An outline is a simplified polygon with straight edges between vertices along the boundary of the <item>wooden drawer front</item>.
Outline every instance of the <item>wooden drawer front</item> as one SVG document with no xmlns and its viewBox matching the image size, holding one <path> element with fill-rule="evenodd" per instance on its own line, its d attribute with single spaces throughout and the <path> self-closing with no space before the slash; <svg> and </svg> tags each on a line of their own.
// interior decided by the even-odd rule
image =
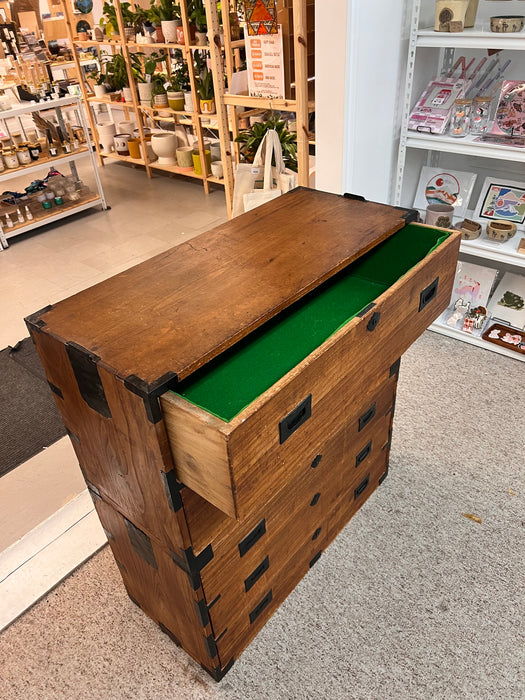
<svg viewBox="0 0 525 700">
<path fill-rule="evenodd" d="M 238 658 L 244 649 L 303 577 L 318 560 L 330 543 L 342 528 L 364 503 L 381 482 L 387 468 L 388 448 L 379 452 L 368 465 L 365 475 L 367 479 L 367 486 L 356 496 L 355 490 L 360 485 L 359 481 L 352 489 L 350 484 L 347 490 L 333 506 L 332 512 L 319 522 L 320 532 L 316 539 L 306 538 L 297 546 L 286 563 L 278 572 L 271 576 L 265 573 L 245 596 L 247 605 L 243 602 L 231 605 L 229 617 L 222 633 L 218 631 L 215 605 L 209 610 L 220 658 Z M 271 553 L 269 556 L 271 568 Z"/>
<path fill-rule="evenodd" d="M 264 511 L 264 534 L 256 538 L 248 549 L 239 547 L 239 543 L 250 542 L 249 535 L 241 540 L 235 539 L 214 550 L 214 558 L 200 573 L 206 600 L 210 602 L 216 600 L 210 613 L 215 634 L 220 634 L 228 626 L 232 611 L 240 605 L 245 609 L 253 607 L 255 599 L 267 583 L 280 576 L 299 549 L 311 542 L 315 542 L 323 532 L 323 524 L 333 511 L 339 501 L 346 498 L 353 502 L 356 489 L 364 491 L 368 485 L 362 486 L 371 468 L 378 460 L 384 463 L 385 445 L 388 441 L 392 414 L 380 418 L 362 437 L 355 436 L 351 427 L 347 426 L 323 446 L 322 459 L 314 469 L 310 467 L 290 484 Z"/>
<path fill-rule="evenodd" d="M 309 430 L 315 431 L 317 425 L 327 433 L 336 431 L 338 426 L 334 423 L 367 387 L 374 377 L 384 376 L 396 360 L 442 311 L 449 302 L 460 238 L 452 235 L 375 299 L 375 305 L 360 317 L 356 316 L 228 423 L 191 404 L 182 397 L 169 393 L 162 397 L 165 420 L 179 479 L 228 515 L 239 518 L 254 510 L 261 501 L 269 498 L 274 490 L 294 477 L 296 466 L 290 456 L 300 453 Z M 260 464 L 265 464 L 273 475 L 270 480 Z M 287 427 L 284 439 L 280 427 L 284 422 Z M 367 275 L 366 262 L 362 274 Z"/>
</svg>

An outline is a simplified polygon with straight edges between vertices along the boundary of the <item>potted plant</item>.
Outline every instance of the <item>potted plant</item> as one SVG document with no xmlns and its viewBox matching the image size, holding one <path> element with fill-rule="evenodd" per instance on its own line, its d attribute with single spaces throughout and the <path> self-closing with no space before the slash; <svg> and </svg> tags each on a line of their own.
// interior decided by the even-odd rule
<svg viewBox="0 0 525 700">
<path fill-rule="evenodd" d="M 167 91 L 167 95 L 169 107 L 175 111 L 184 111 L 184 93 L 183 89 L 187 83 L 187 72 L 188 70 L 186 62 L 182 62 L 172 73 L 168 78 L 170 85 Z"/>
<path fill-rule="evenodd" d="M 139 97 L 141 104 L 147 105 L 151 105 L 152 95 L 152 77 L 158 65 L 162 63 L 166 60 L 166 52 L 153 52 L 148 55 L 141 52 L 131 53 L 132 70 L 138 85 Z"/>
<path fill-rule="evenodd" d="M 119 34 L 118 24 L 115 7 L 112 2 L 105 1 L 103 5 L 103 15 L 100 21 L 100 27 L 105 30 L 107 36 L 111 39 L 116 39 Z M 133 11 L 129 2 L 122 2 L 120 5 L 126 39 L 130 41 L 134 40 L 136 32 L 136 15 Z"/>
<path fill-rule="evenodd" d="M 235 141 L 241 143 L 240 152 L 242 160 L 248 163 L 252 163 L 258 148 L 264 136 L 268 130 L 273 129 L 278 133 L 283 154 L 283 159 L 286 167 L 297 173 L 297 137 L 296 133 L 288 130 L 285 122 L 279 115 L 271 113 L 264 122 L 255 122 L 250 128 L 239 133 Z"/>
<path fill-rule="evenodd" d="M 174 0 L 159 0 L 159 14 L 161 22 L 162 33 L 163 33 L 166 43 L 177 43 L 177 27 L 181 25 L 181 18 L 179 6 L 175 4 Z"/>
<path fill-rule="evenodd" d="M 200 99 L 200 111 L 204 114 L 211 114 L 215 113 L 214 89 L 212 72 L 209 69 L 205 61 L 199 73 L 195 77 L 196 86 Z"/>
<path fill-rule="evenodd" d="M 94 81 L 93 89 L 94 91 L 95 97 L 99 98 L 103 97 L 106 92 L 106 76 L 103 68 L 103 64 L 101 60 L 101 66 L 100 71 L 94 71 L 89 74 L 88 78 Z"/>
<path fill-rule="evenodd" d="M 207 45 L 208 41 L 207 34 L 207 23 L 206 14 L 203 2 L 203 0 L 190 0 L 188 3 L 188 13 L 190 21 L 194 24 L 196 29 L 195 34 L 195 45 Z"/>
<path fill-rule="evenodd" d="M 163 35 L 161 23 L 162 22 L 160 10 L 160 6 L 156 4 L 155 0 L 151 0 L 150 7 L 147 11 L 148 19 L 155 28 L 155 39 L 156 43 L 165 43 L 164 35 Z"/>
<path fill-rule="evenodd" d="M 151 107 L 168 107 L 168 100 L 165 85 L 167 79 L 165 74 L 157 73 L 153 73 L 151 81 L 152 88 Z"/>
</svg>

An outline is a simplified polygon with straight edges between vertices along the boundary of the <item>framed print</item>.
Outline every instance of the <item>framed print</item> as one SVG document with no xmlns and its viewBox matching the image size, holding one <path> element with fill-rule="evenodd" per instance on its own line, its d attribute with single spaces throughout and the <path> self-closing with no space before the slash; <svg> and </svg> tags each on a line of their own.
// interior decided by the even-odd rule
<svg viewBox="0 0 525 700">
<path fill-rule="evenodd" d="M 433 167 L 423 166 L 421 170 L 419 181 L 414 201 L 414 207 L 424 211 L 429 204 L 446 204 L 454 206 L 454 216 L 464 218 L 477 175 L 473 173 L 441 169 Z"/>
<path fill-rule="evenodd" d="M 505 272 L 488 303 L 487 308 L 494 319 L 498 319 L 516 328 L 521 329 L 525 329 L 525 276 L 509 272 Z"/>
<path fill-rule="evenodd" d="M 525 221 L 525 183 L 505 182 L 489 177 L 485 179 L 475 213 L 475 218 L 489 220 L 498 219 L 514 222 L 518 225 L 523 225 Z"/>
</svg>

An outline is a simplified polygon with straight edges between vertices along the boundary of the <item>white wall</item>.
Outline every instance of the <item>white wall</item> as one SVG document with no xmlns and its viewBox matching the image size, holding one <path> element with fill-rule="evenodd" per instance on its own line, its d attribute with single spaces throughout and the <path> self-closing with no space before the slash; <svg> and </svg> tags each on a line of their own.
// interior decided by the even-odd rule
<svg viewBox="0 0 525 700">
<path fill-rule="evenodd" d="M 411 0 L 316 0 L 316 181 L 318 189 L 339 193 L 350 192 L 374 201 L 388 202 L 393 171 L 397 158 L 399 125 L 398 100 L 403 79 L 408 42 L 408 11 Z"/>
</svg>

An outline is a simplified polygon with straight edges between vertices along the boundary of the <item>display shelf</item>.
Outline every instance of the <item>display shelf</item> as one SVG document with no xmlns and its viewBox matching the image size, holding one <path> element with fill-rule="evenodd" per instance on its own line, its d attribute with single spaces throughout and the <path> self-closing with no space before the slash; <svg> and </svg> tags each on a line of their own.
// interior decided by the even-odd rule
<svg viewBox="0 0 525 700">
<path fill-rule="evenodd" d="M 121 101 L 113 101 L 106 97 L 101 97 L 92 96 L 88 97 L 88 102 L 104 104 L 115 107 L 124 107 L 129 109 L 133 109 L 134 107 L 133 103 Z"/>
<path fill-rule="evenodd" d="M 6 239 L 30 231 L 43 225 L 48 224 L 74 214 L 99 205 L 104 207 L 105 203 L 100 196 L 91 194 L 73 203 L 55 206 L 50 210 L 46 210 L 42 209 L 42 213 L 34 214 L 34 218 L 32 221 L 18 224 L 11 228 L 4 227 L 4 235 Z"/>
<path fill-rule="evenodd" d="M 525 32 L 509 33 L 503 33 L 491 32 L 489 26 L 477 26 L 473 28 L 467 28 L 458 33 L 438 32 L 431 27 L 418 30 L 416 43 L 417 47 L 452 48 L 495 49 L 524 50 Z"/>
<path fill-rule="evenodd" d="M 74 96 L 69 96 L 61 98 L 39 102 L 24 102 L 18 107 L 0 112 L 0 119 L 4 120 L 28 114 L 37 111 L 41 111 L 72 106 L 78 107 L 79 105 L 78 98 Z"/>
<path fill-rule="evenodd" d="M 427 164 L 439 166 L 441 154 L 455 154 L 456 169 L 486 173 L 488 166 L 485 160 L 499 161 L 490 166 L 504 174 L 509 169 L 509 164 L 525 164 L 525 149 L 488 142 L 476 141 L 477 136 L 469 135 L 463 138 L 454 138 L 450 136 L 415 132 L 408 129 L 409 116 L 417 95 L 412 94 L 415 88 L 421 89 L 421 84 L 427 82 L 430 75 L 439 75 L 450 70 L 464 49 L 525 51 L 525 32 L 506 34 L 490 32 L 490 16 L 496 14 L 495 8 L 488 6 L 496 3 L 479 3 L 476 26 L 457 33 L 437 32 L 431 27 L 420 28 L 420 13 L 425 15 L 427 24 L 434 12 L 435 4 L 432 0 L 416 0 L 412 5 L 400 141 L 393 200 L 396 205 L 404 206 L 411 197 L 411 186 L 417 175 L 412 171 L 422 163 L 411 148 L 426 152 Z M 465 216 L 482 224 L 483 231 L 479 239 L 461 241 L 460 258 L 466 256 L 476 258 L 480 265 L 514 267 L 522 275 L 525 271 L 525 257 L 517 252 L 520 240 L 525 236 L 524 231 L 518 230 L 514 237 L 505 243 L 496 242 L 488 238 L 485 232 L 487 220 L 479 219 L 471 209 Z M 430 329 L 448 336 L 522 361 L 524 356 L 481 339 L 481 332 L 472 335 L 455 328 L 451 328 L 437 320 Z M 513 63 L 523 68 L 525 53 L 513 56 Z M 468 165 L 461 166 L 462 157 L 468 159 Z M 481 159 L 479 170 L 476 166 L 476 158 Z M 460 217 L 456 217 L 453 222 L 457 225 Z M 418 50 L 431 48 L 436 51 Z M 437 62 L 433 68 L 430 61 Z"/>
<path fill-rule="evenodd" d="M 84 158 L 89 157 L 90 153 L 87 147 L 83 147 L 78 149 L 70 154 L 64 154 L 54 157 L 43 157 L 30 165 L 23 165 L 15 169 L 7 169 L 1 172 L 1 181 L 6 180 L 33 173 L 49 165 L 61 165 Z"/>
<path fill-rule="evenodd" d="M 460 154 L 469 156 L 490 158 L 502 160 L 516 161 L 525 163 L 525 148 L 518 148 L 510 146 L 503 146 L 487 142 L 474 142 L 476 136 L 468 135 L 463 138 L 455 138 L 442 135 L 420 133 L 413 131 L 408 131 L 406 138 L 406 147 L 422 149 L 426 150 Z"/>
<path fill-rule="evenodd" d="M 174 110 L 168 107 L 151 107 L 144 105 L 139 105 L 139 109 L 147 113 L 154 118 L 158 116 L 162 117 L 163 115 L 153 113 L 158 112 L 165 112 L 169 113 L 170 117 L 177 116 L 186 117 L 192 120 L 196 114 L 195 112 L 191 112 Z"/>
<path fill-rule="evenodd" d="M 436 321 L 428 329 L 441 334 L 499 354 L 521 361 L 525 361 L 525 355 L 519 353 L 495 344 L 485 341 L 481 336 L 466 333 L 458 329 L 452 328 Z"/>
<path fill-rule="evenodd" d="M 158 164 L 155 160 L 149 164 L 152 169 L 162 170 L 162 171 L 185 176 L 200 180 L 204 179 L 202 175 L 196 173 L 192 170 L 181 168 L 175 165 L 168 165 Z M 207 181 L 211 180 L 211 176 L 207 176 Z"/>
<path fill-rule="evenodd" d="M 133 158 L 130 156 L 126 156 L 113 152 L 109 152 L 101 151 L 100 154 L 103 157 L 112 159 L 137 165 L 145 166 L 146 164 L 143 158 Z"/>
</svg>

